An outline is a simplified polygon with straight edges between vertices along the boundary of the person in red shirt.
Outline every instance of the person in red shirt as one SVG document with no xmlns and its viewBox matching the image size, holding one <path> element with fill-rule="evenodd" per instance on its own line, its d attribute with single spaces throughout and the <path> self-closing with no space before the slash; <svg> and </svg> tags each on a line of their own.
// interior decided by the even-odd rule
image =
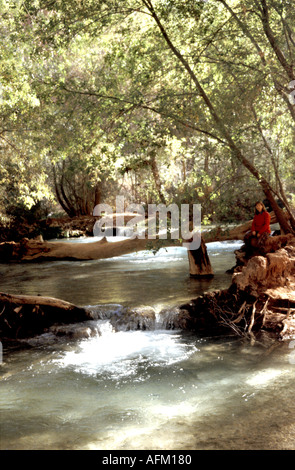
<svg viewBox="0 0 295 470">
<path fill-rule="evenodd" d="M 263 245 L 265 241 L 271 233 L 270 224 L 270 215 L 267 211 L 264 205 L 261 201 L 257 201 L 255 205 L 255 214 L 251 226 L 251 230 L 246 233 L 244 239 L 246 251 L 246 257 L 253 255 L 253 247 L 255 246 L 259 248 L 259 250 L 263 252 Z"/>
<path fill-rule="evenodd" d="M 269 234 L 271 233 L 270 224 L 270 215 L 266 210 L 265 206 L 262 202 L 258 201 L 255 205 L 255 213 L 251 228 L 252 234 L 252 235 L 257 237 L 259 238 L 262 234 L 266 233 Z"/>
</svg>

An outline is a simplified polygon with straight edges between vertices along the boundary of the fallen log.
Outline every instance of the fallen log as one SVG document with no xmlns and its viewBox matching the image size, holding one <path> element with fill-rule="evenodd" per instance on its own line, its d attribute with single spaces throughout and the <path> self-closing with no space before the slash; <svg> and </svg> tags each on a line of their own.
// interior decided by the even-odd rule
<svg viewBox="0 0 295 470">
<path fill-rule="evenodd" d="M 83 243 L 66 241 L 61 242 L 55 241 L 47 241 L 25 238 L 17 243 L 12 241 L 0 243 L 0 262 L 20 261 L 21 262 L 49 260 L 88 260 L 105 259 L 132 253 L 161 246 L 180 246 L 181 242 L 177 240 L 171 240 L 168 236 L 167 240 L 162 239 L 158 240 L 140 239 L 136 238 L 123 240 L 114 242 L 108 242 L 105 238 L 96 242 Z M 202 237 L 205 243 L 216 241 L 235 240 L 242 240 L 245 234 L 251 227 L 251 220 L 231 229 L 223 229 L 220 227 L 207 231 L 202 231 Z M 272 211 L 271 216 L 271 223 L 276 223 L 276 216 Z M 193 271 L 195 268 L 192 269 L 192 274 L 198 274 Z M 192 265 L 196 264 L 191 258 Z"/>
<path fill-rule="evenodd" d="M 167 324 L 171 328 L 180 328 L 195 331 L 206 336 L 214 334 L 218 335 L 233 331 L 238 335 L 252 338 L 263 331 L 274 333 L 278 339 L 289 339 L 295 337 L 295 237 L 288 235 L 276 240 L 276 244 L 284 244 L 279 250 L 251 258 L 245 266 L 234 273 L 231 285 L 228 289 L 207 293 L 185 304 L 178 307 L 179 316 L 171 318 Z M 94 319 L 91 311 L 61 300 L 48 297 L 19 295 L 12 295 L 0 293 L 0 321 L 1 337 L 15 340 L 35 336 L 42 333 L 54 325 L 68 325 L 72 323 L 88 321 Z M 148 325 L 143 311 L 132 317 L 137 328 L 141 325 Z M 153 320 L 153 314 L 148 310 L 148 321 Z"/>
<path fill-rule="evenodd" d="M 128 239 L 116 242 L 108 242 L 105 238 L 99 241 L 86 243 L 70 242 L 43 241 L 24 239 L 19 243 L 9 242 L 2 242 L 2 261 L 6 262 L 11 261 L 21 261 L 21 262 L 49 260 L 92 260 L 110 258 L 146 249 L 148 241 L 140 239 Z"/>
<path fill-rule="evenodd" d="M 44 333 L 46 329 L 55 324 L 67 324 L 89 320 L 89 312 L 85 309 L 65 301 L 49 297 L 21 295 L 15 295 L 0 293 L 0 332 L 2 341 L 8 338 L 16 340 L 33 336 Z"/>
<path fill-rule="evenodd" d="M 245 235 L 251 228 L 252 220 L 246 222 L 231 228 L 223 228 L 219 226 L 213 229 L 202 231 L 202 235 L 206 243 L 219 241 L 236 240 L 243 240 Z M 270 220 L 270 224 L 274 224 L 277 223 L 277 217 L 273 211 L 269 213 L 271 218 Z"/>
</svg>

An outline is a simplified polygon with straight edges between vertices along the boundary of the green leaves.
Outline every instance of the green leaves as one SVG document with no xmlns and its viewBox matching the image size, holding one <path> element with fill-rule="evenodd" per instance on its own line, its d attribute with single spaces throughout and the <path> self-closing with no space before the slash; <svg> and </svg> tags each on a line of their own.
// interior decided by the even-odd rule
<svg viewBox="0 0 295 470">
<path fill-rule="evenodd" d="M 73 210 L 91 211 L 98 183 L 105 199 L 111 198 L 111 190 L 128 193 L 131 201 L 201 202 L 204 219 L 238 217 L 237 202 L 243 214 L 248 213 L 241 200 L 250 207 L 260 190 L 234 157 L 229 144 L 212 113 L 213 109 L 223 127 L 239 150 L 272 185 L 277 193 L 293 194 L 294 143 L 294 122 L 292 112 L 284 97 L 289 81 L 285 68 L 279 59 L 281 51 L 290 65 L 294 64 L 294 35 L 292 31 L 294 13 L 291 2 L 268 1 L 270 34 L 266 34 L 261 21 L 262 1 L 212 0 L 208 1 L 178 0 L 51 1 L 45 0 L 18 2 L 8 0 L 3 2 L 0 36 L 3 53 L 0 64 L 0 157 L 3 163 L 2 178 L 12 194 L 28 205 L 44 197 L 48 199 L 55 193 L 58 203 L 62 188 Z M 13 185 L 9 187 L 9 164 L 25 165 L 26 170 L 13 173 Z M 177 53 L 168 44 L 167 37 Z"/>
</svg>

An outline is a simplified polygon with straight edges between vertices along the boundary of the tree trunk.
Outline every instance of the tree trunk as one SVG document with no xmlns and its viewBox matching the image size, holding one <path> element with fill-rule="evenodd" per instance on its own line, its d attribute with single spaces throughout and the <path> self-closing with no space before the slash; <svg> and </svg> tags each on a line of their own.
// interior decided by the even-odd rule
<svg viewBox="0 0 295 470">
<path fill-rule="evenodd" d="M 152 151 L 151 154 L 151 168 L 154 179 L 155 184 L 157 192 L 159 196 L 161 203 L 165 204 L 166 203 L 164 194 L 163 194 L 162 190 L 162 186 L 159 174 L 158 166 L 156 160 L 156 156 L 154 151 Z"/>
<path fill-rule="evenodd" d="M 293 65 L 288 63 L 286 59 L 284 54 L 281 49 L 270 26 L 269 19 L 269 10 L 267 5 L 266 0 L 261 0 L 261 6 L 262 4 L 261 13 L 261 19 L 266 37 L 267 37 L 272 48 L 276 55 L 278 60 L 282 66 L 286 73 L 290 81 L 294 80 L 295 78 L 293 69 Z"/>
<path fill-rule="evenodd" d="M 99 204 L 100 204 L 101 200 L 101 182 L 97 182 L 96 186 L 95 187 L 94 203 L 94 207 Z"/>
<path fill-rule="evenodd" d="M 261 60 L 263 67 L 268 67 L 268 63 L 266 59 L 266 55 L 252 35 L 247 25 L 246 25 L 226 2 L 225 0 L 219 0 L 227 9 L 231 14 L 244 33 L 250 40 L 254 46 Z M 277 92 L 282 98 L 287 106 L 290 113 L 295 122 L 295 110 L 294 106 L 290 103 L 289 98 L 286 94 L 284 88 L 284 84 L 279 83 L 278 78 L 274 73 L 270 72 L 270 74 Z M 278 55 L 275 49 L 274 38 L 269 27 L 268 18 L 265 18 L 265 12 L 260 15 L 261 22 L 262 21 L 265 34 L 268 39 L 278 58 L 282 58 L 283 54 L 281 53 Z M 280 61 L 282 66 L 285 68 L 287 64 L 287 73 L 292 73 L 292 67 L 290 66 L 283 60 L 283 62 Z M 269 36 L 273 37 L 271 40 Z M 273 5 L 275 9 L 277 8 Z"/>
<path fill-rule="evenodd" d="M 86 310 L 68 302 L 50 297 L 19 295 L 13 295 L 0 293 L 0 329 L 2 338 L 19 339 L 44 333 L 46 329 L 56 323 L 64 323 L 68 324 L 88 320 L 91 318 Z"/>
<path fill-rule="evenodd" d="M 55 168 L 54 163 L 52 166 L 54 183 L 55 191 L 57 198 L 57 199 L 59 203 L 63 209 L 69 216 L 69 217 L 73 217 L 75 215 L 72 211 L 67 205 L 64 201 L 60 190 L 59 185 L 57 181 L 57 177 Z"/>
<path fill-rule="evenodd" d="M 213 271 L 207 251 L 206 244 L 201 236 L 201 243 L 200 247 L 196 250 L 188 250 L 189 267 L 190 275 L 193 277 L 204 277 L 208 276 L 210 277 L 214 275 Z"/>
<path fill-rule="evenodd" d="M 144 5 L 147 7 L 159 28 L 163 37 L 171 50 L 181 63 L 191 78 L 209 111 L 212 118 L 219 131 L 227 143 L 234 157 L 248 169 L 257 180 L 275 212 L 279 223 L 284 233 L 294 233 L 283 212 L 274 199 L 271 186 L 268 182 L 259 172 L 254 166 L 243 154 L 233 139 L 216 110 L 211 101 L 185 57 L 181 53 L 174 45 L 168 35 L 157 14 L 156 13 L 151 0 L 143 0 Z"/>
<path fill-rule="evenodd" d="M 157 248 L 158 244 L 158 240 L 139 239 L 128 239 L 121 241 L 109 243 L 105 240 L 90 243 L 54 242 L 31 240 L 25 239 L 18 243 L 14 242 L 4 242 L 0 243 L 0 262 L 23 261 L 70 259 L 82 260 L 93 259 L 101 259 L 110 258 L 147 249 L 147 243 L 154 245 L 150 248 Z M 229 230 L 219 227 L 206 231 L 202 232 L 203 242 L 207 243 L 215 241 L 238 240 L 243 240 L 247 231 L 251 229 L 252 219 Z M 167 240 L 160 239 L 160 246 L 180 246 L 180 241 L 174 240 L 173 243 L 169 237 Z M 270 212 L 271 224 L 277 223 L 277 218 L 274 212 Z M 91 223 L 95 224 L 95 217 L 92 222 L 85 221 L 85 227 Z M 79 226 L 79 230 L 83 230 L 83 224 Z M 192 265 L 196 265 L 196 262 L 191 259 Z M 203 258 L 206 259 L 205 253 Z M 199 253 L 195 253 L 196 257 Z"/>
</svg>

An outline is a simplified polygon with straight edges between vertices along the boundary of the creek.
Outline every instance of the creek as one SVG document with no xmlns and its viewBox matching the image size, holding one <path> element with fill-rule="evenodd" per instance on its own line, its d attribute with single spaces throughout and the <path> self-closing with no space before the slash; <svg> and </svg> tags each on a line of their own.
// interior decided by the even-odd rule
<svg viewBox="0 0 295 470">
<path fill-rule="evenodd" d="M 44 335 L 34 341 L 29 349 L 4 351 L 1 366 L 1 449 L 48 450 L 154 450 L 295 449 L 295 350 L 290 347 L 295 342 L 274 344 L 270 338 L 252 344 L 248 340 L 232 335 L 221 337 L 201 337 L 196 333 L 180 330 L 167 330 L 161 326 L 160 311 L 165 308 L 177 306 L 209 290 L 222 289 L 229 286 L 232 277 L 224 272 L 235 264 L 234 250 L 240 246 L 239 242 L 208 243 L 208 251 L 215 274 L 214 279 L 200 280 L 189 277 L 187 251 L 178 247 L 163 249 L 156 253 L 142 252 L 106 260 L 75 262 L 63 261 L 23 264 L 0 265 L 1 291 L 7 293 L 52 296 L 94 309 L 100 314 L 96 324 L 100 334 L 88 338 L 72 339 L 62 336 L 54 338 Z M 109 318 L 119 314 L 126 307 L 150 306 L 156 310 L 158 322 L 155 330 L 114 331 Z"/>
</svg>

